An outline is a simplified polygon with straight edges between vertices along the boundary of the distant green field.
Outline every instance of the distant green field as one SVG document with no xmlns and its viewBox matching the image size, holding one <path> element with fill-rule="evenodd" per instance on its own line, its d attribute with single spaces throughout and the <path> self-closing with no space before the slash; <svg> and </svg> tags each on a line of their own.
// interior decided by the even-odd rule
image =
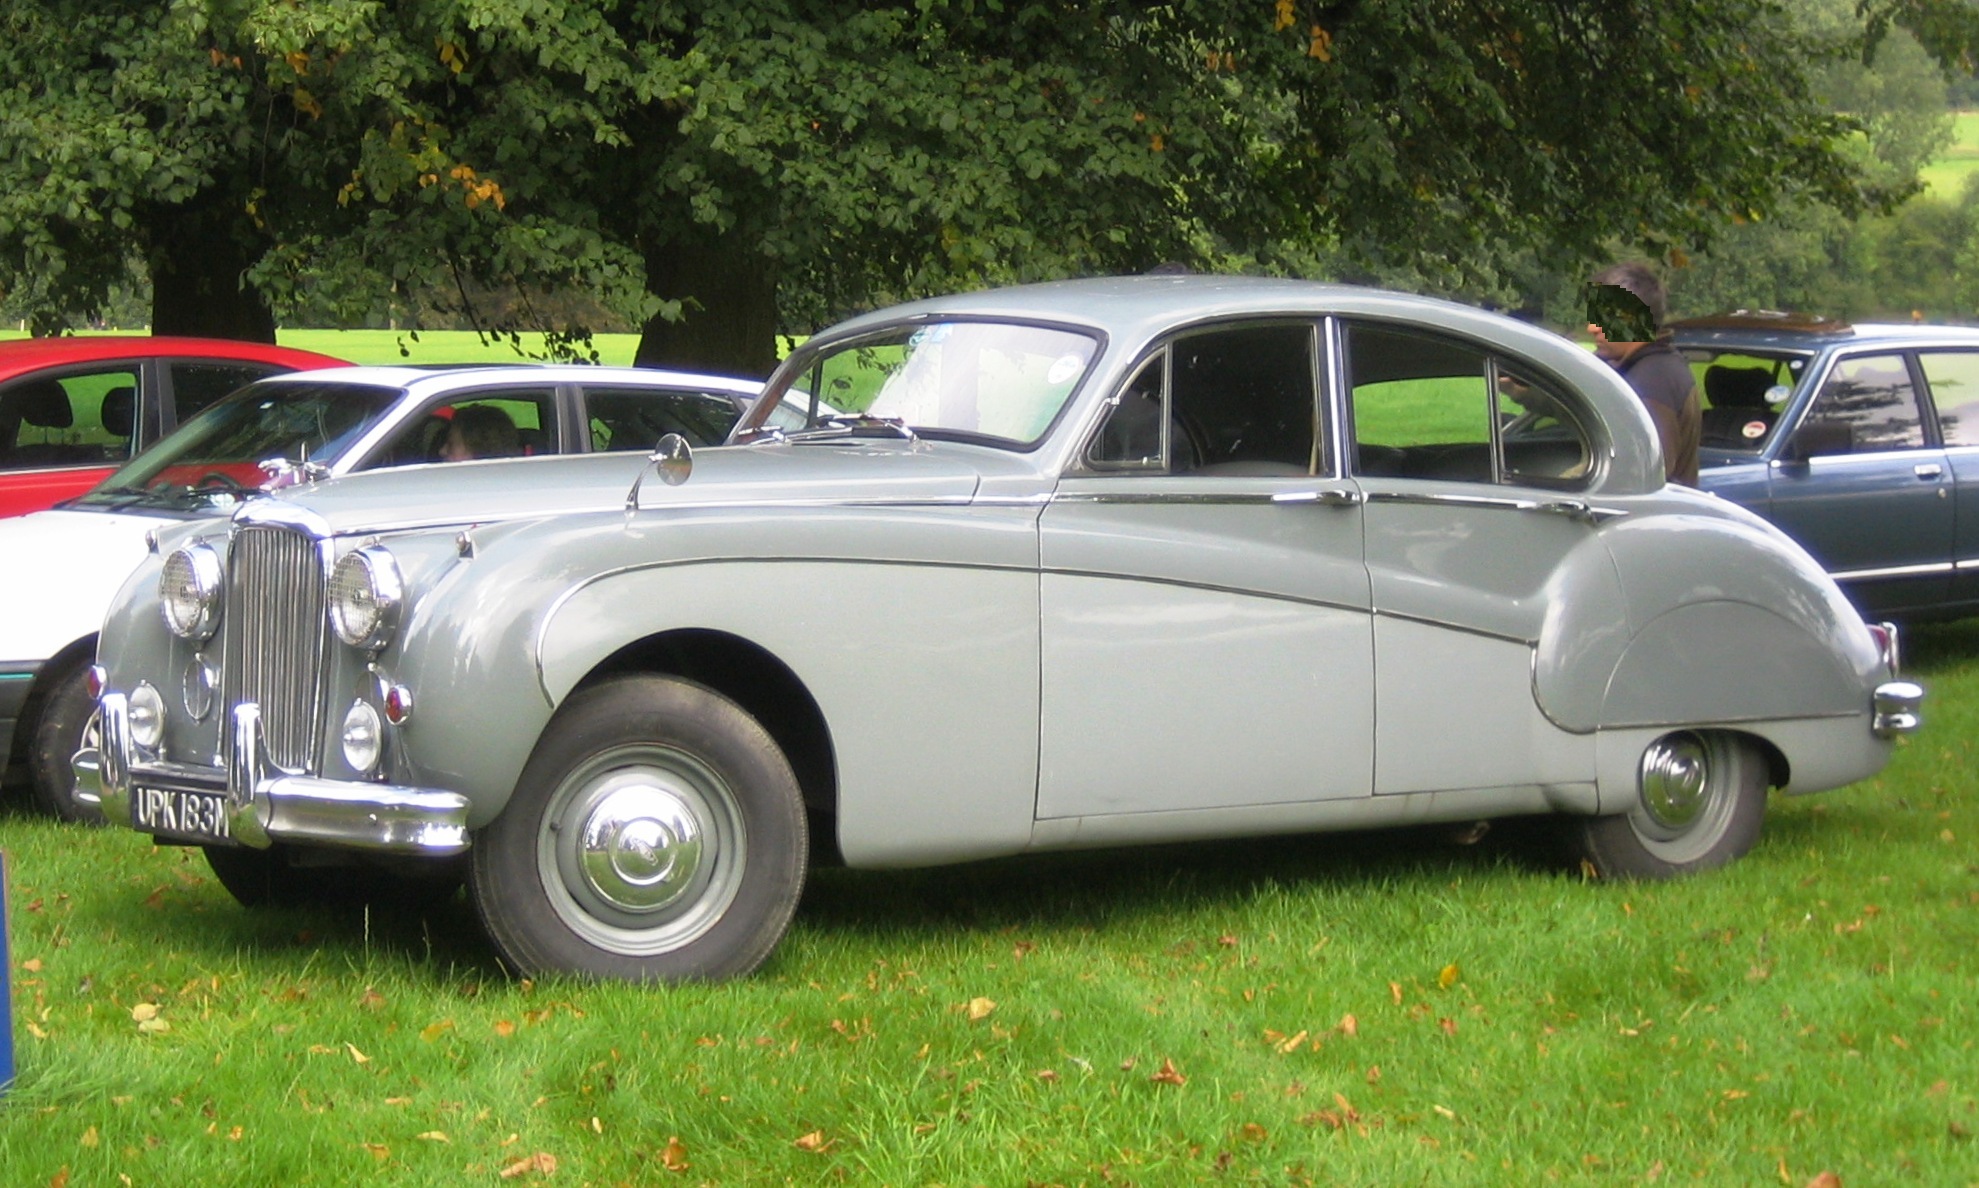
<svg viewBox="0 0 1979 1188">
<path fill-rule="evenodd" d="M 1955 199 L 1962 193 L 1966 180 L 1979 166 L 1979 110 L 1954 113 L 1954 141 L 1939 157 L 1919 172 L 1929 192 L 1940 198 Z"/>
<path fill-rule="evenodd" d="M 480 336 L 472 331 L 424 331 L 414 336 L 411 332 L 384 330 L 323 330 L 285 329 L 278 331 L 278 341 L 285 346 L 315 351 L 363 364 L 483 362 L 527 362 L 547 356 L 540 336 L 523 335 L 520 344 Z M 631 365 L 637 345 L 637 334 L 605 334 L 592 340 L 600 363 L 611 365 Z"/>
<path fill-rule="evenodd" d="M 314 351 L 360 364 L 438 364 L 468 362 L 524 362 L 545 356 L 541 336 L 524 335 L 519 348 L 507 340 L 489 339 L 470 331 L 428 331 L 418 332 L 383 330 L 321 330 L 285 329 L 278 331 L 278 341 L 285 346 Z M 602 334 L 593 339 L 600 364 L 631 365 L 638 341 L 637 334 Z M 26 337 L 18 328 L 0 329 L 0 340 Z"/>
</svg>

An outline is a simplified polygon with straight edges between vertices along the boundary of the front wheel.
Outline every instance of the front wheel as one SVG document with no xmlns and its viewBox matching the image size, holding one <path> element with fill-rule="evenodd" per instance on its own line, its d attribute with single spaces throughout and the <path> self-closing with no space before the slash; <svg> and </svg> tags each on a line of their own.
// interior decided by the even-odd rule
<svg viewBox="0 0 1979 1188">
<path fill-rule="evenodd" d="M 1625 814 L 1573 820 L 1568 828 L 1581 858 L 1602 878 L 1662 879 L 1723 866 L 1750 851 L 1761 834 L 1767 788 L 1767 765 L 1753 742 L 1730 733 L 1681 731 L 1662 736 L 1650 744 L 1638 764 L 1635 802 Z"/>
<path fill-rule="evenodd" d="M 469 891 L 485 929 L 506 964 L 524 977 L 554 972 L 633 980 L 714 980 L 746 975 L 768 957 L 788 926 L 803 886 L 808 842 L 801 793 L 785 756 L 762 726 L 732 701 L 702 686 L 674 678 L 641 676 L 615 679 L 575 694 L 548 726 L 503 813 L 476 837 L 470 856 Z"/>
<path fill-rule="evenodd" d="M 87 688 L 88 662 L 74 663 L 56 674 L 50 684 L 31 738 L 30 764 L 34 804 L 39 811 L 65 821 L 101 824 L 104 820 L 100 807 L 84 803 L 78 798 L 73 758 L 79 749 L 99 746 L 97 708 Z"/>
</svg>

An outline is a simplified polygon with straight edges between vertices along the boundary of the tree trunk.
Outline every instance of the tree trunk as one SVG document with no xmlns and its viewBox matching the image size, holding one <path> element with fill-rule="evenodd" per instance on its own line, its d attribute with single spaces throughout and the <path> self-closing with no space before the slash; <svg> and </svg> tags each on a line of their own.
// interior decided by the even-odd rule
<svg viewBox="0 0 1979 1188">
<path fill-rule="evenodd" d="M 645 323 L 635 358 L 635 365 L 715 372 L 753 378 L 766 377 L 777 363 L 775 338 L 777 326 L 776 277 L 770 262 L 741 246 L 669 244 L 646 251 L 648 290 L 659 298 L 682 301 L 682 318 L 676 322 L 657 315 Z"/>
<path fill-rule="evenodd" d="M 276 330 L 273 314 L 264 296 L 245 281 L 245 271 L 261 257 L 261 240 L 241 206 L 219 195 L 201 195 L 188 203 L 160 209 L 150 223 L 146 255 L 153 287 L 152 334 L 189 335 L 274 343 Z"/>
</svg>

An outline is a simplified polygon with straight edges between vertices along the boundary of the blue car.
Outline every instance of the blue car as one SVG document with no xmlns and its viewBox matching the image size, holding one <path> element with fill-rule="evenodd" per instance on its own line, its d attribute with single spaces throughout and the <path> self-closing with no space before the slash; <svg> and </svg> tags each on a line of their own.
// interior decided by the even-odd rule
<svg viewBox="0 0 1979 1188">
<path fill-rule="evenodd" d="M 1979 329 L 1901 325 L 1850 325 L 1820 317 L 1746 310 L 1674 323 L 1675 342 L 1698 376 L 1702 405 L 1701 487 L 1761 514 L 1797 539 L 1834 577 L 1865 616 L 1949 617 L 1979 613 Z"/>
</svg>

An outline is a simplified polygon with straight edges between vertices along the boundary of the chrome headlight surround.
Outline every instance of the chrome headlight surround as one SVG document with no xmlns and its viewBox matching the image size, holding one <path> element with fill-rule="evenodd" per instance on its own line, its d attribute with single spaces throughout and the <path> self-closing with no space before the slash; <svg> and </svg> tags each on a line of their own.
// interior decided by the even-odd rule
<svg viewBox="0 0 1979 1188">
<path fill-rule="evenodd" d="M 328 589 L 327 608 L 331 628 L 342 642 L 355 648 L 375 652 L 386 646 L 394 636 L 404 599 L 404 586 L 401 572 L 389 551 L 379 546 L 365 546 L 345 555 L 335 566 Z"/>
<path fill-rule="evenodd" d="M 195 642 L 202 642 L 212 637 L 219 623 L 225 566 L 217 549 L 201 541 L 181 547 L 168 556 L 161 573 L 158 588 L 162 618 L 174 635 Z"/>
</svg>

